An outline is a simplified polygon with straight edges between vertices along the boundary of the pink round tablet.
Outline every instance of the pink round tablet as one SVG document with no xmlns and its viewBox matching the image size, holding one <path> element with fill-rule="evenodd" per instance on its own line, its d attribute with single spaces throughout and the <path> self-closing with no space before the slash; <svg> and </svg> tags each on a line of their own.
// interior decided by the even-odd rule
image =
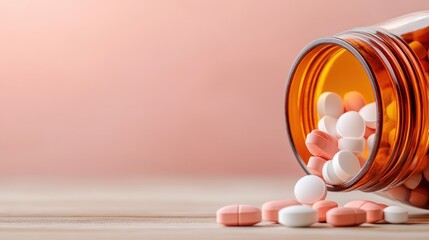
<svg viewBox="0 0 429 240">
<path fill-rule="evenodd" d="M 366 222 L 369 223 L 375 223 L 384 219 L 383 207 L 376 203 L 372 202 L 366 202 L 359 208 L 361 209 L 365 211 L 366 211 Z"/>
<path fill-rule="evenodd" d="M 302 205 L 297 200 L 291 199 L 289 200 L 277 200 L 265 202 L 262 206 L 262 219 L 268 221 L 275 222 L 273 223 L 278 223 L 278 211 L 289 206 L 298 205 Z"/>
<path fill-rule="evenodd" d="M 366 222 L 366 212 L 363 210 L 356 208 L 334 208 L 330 210 L 329 210 L 326 215 L 326 222 L 336 227 L 356 226 Z"/>
<path fill-rule="evenodd" d="M 228 205 L 217 210 L 216 215 L 217 222 L 226 226 L 250 226 L 260 222 L 261 220 L 261 212 L 259 208 L 249 205 Z"/>
<path fill-rule="evenodd" d="M 335 202 L 330 200 L 322 200 L 317 202 L 312 205 L 312 208 L 316 210 L 318 214 L 318 221 L 321 222 L 325 222 L 326 220 L 326 214 L 330 209 L 338 207 L 338 203 Z"/>
<path fill-rule="evenodd" d="M 354 111 L 358 112 L 361 108 L 365 106 L 365 100 L 361 93 L 360 93 L 356 91 L 352 91 L 347 93 L 346 93 L 343 98 L 344 105 L 345 111 Z"/>
</svg>

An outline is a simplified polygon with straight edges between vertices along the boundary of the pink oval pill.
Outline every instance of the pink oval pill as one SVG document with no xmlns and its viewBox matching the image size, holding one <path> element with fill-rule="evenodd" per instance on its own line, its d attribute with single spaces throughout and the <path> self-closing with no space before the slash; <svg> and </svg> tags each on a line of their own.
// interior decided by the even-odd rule
<svg viewBox="0 0 429 240">
<path fill-rule="evenodd" d="M 361 108 L 365 106 L 365 100 L 361 93 L 360 93 L 356 91 L 352 91 L 347 93 L 346 93 L 343 98 L 344 105 L 345 111 L 354 111 L 358 112 Z"/>
<path fill-rule="evenodd" d="M 329 210 L 326 215 L 326 222 L 336 227 L 356 226 L 366 222 L 366 212 L 363 210 L 355 208 L 334 208 L 330 210 Z"/>
<path fill-rule="evenodd" d="M 325 159 L 332 159 L 332 158 L 338 151 L 338 147 L 324 138 L 316 134 L 310 133 L 307 136 L 306 140 L 306 144 L 307 148 L 312 155 L 324 158 Z"/>
<path fill-rule="evenodd" d="M 278 211 L 289 206 L 298 205 L 302 205 L 296 200 L 291 199 L 289 200 L 279 200 L 269 201 L 263 204 L 262 207 L 262 219 L 268 221 L 275 222 L 273 223 L 278 223 Z"/>
<path fill-rule="evenodd" d="M 383 207 L 376 203 L 372 202 L 366 202 L 359 208 L 366 212 L 366 222 L 369 223 L 375 223 L 384 219 Z"/>
<path fill-rule="evenodd" d="M 326 160 L 322 158 L 313 156 L 314 157 L 310 157 L 308 161 L 307 166 L 309 169 L 313 169 L 316 170 L 321 173 L 323 168 L 323 166 L 326 162 Z"/>
<path fill-rule="evenodd" d="M 354 200 L 349 202 L 348 202 L 345 204 L 344 205 L 345 208 L 359 208 L 365 204 L 366 203 L 371 202 L 367 200 Z"/>
<path fill-rule="evenodd" d="M 318 221 L 321 222 L 325 222 L 326 220 L 326 214 L 330 209 L 338 207 L 338 203 L 335 202 L 330 200 L 322 200 L 317 202 L 312 205 L 312 208 L 316 210 L 318 214 Z"/>
<path fill-rule="evenodd" d="M 261 213 L 260 209 L 254 206 L 248 205 L 228 205 L 217 210 L 216 214 L 217 222 L 226 226 L 250 226 L 260 222 L 261 220 Z"/>
<path fill-rule="evenodd" d="M 338 144 L 338 139 L 335 137 L 325 132 L 318 130 L 313 130 L 311 133 L 318 135 L 326 139 L 330 142 L 336 145 Z"/>
</svg>

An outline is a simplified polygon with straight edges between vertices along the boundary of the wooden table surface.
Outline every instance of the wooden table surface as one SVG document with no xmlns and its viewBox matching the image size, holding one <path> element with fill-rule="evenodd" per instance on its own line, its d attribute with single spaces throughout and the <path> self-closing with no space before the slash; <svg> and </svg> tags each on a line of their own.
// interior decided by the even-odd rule
<svg viewBox="0 0 429 240">
<path fill-rule="evenodd" d="M 0 183 L 0 239 L 156 239 L 319 239 L 429 239 L 429 212 L 415 209 L 409 209 L 412 214 L 410 223 L 401 225 L 385 224 L 365 224 L 359 227 L 347 228 L 332 228 L 325 224 L 318 224 L 310 228 L 288 228 L 265 222 L 253 227 L 223 227 L 215 222 L 215 210 L 224 205 L 238 203 L 261 206 L 263 202 L 275 199 L 291 198 L 294 182 L 285 178 L 279 179 L 207 179 L 200 178 L 196 179 L 163 179 L 105 182 L 82 182 L 51 181 L 43 183 L 29 180 L 20 183 L 12 181 Z M 343 203 L 355 199 L 368 199 L 391 204 L 395 202 L 386 200 L 374 194 L 353 192 L 349 193 L 329 193 L 328 198 Z"/>
</svg>

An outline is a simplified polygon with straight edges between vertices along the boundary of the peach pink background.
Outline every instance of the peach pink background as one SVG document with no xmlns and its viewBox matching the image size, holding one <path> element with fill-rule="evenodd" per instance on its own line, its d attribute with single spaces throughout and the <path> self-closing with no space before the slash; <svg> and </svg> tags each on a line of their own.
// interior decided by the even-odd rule
<svg viewBox="0 0 429 240">
<path fill-rule="evenodd" d="M 429 8 L 428 0 L 389 1 L 385 0 L 336 1 L 236 0 L 192 1 L 188 0 L 118 1 L 89 0 L 71 1 L 46 0 L 40 1 L 0 0 L 0 176 L 46 175 L 51 176 L 88 176 L 107 177 L 169 175 L 224 175 L 228 176 L 278 174 L 297 174 L 301 171 L 290 152 L 284 128 L 283 105 L 284 85 L 291 63 L 300 50 L 311 40 L 354 27 L 370 25 L 406 13 Z"/>
</svg>

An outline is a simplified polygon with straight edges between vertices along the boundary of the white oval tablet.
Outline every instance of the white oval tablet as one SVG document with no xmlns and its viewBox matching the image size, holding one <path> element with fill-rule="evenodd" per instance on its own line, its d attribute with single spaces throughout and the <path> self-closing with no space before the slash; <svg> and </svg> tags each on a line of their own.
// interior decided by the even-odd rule
<svg viewBox="0 0 429 240">
<path fill-rule="evenodd" d="M 325 92 L 319 96 L 317 104 L 317 110 L 320 117 L 326 116 L 330 116 L 336 118 L 338 118 L 344 111 L 344 106 L 341 98 L 338 94 L 331 92 Z"/>
<path fill-rule="evenodd" d="M 357 173 L 360 171 L 360 163 L 358 157 L 353 153 L 349 151 L 343 150 L 335 154 L 332 160 L 332 166 L 336 176 L 341 180 L 344 182 L 348 181 L 358 174 Z"/>
<path fill-rule="evenodd" d="M 324 165 L 322 169 L 322 176 L 326 183 L 333 185 L 337 185 L 343 183 L 343 181 L 336 176 L 335 172 L 334 172 L 332 164 L 332 160 L 328 160 Z"/>
<path fill-rule="evenodd" d="M 327 189 L 325 184 L 323 180 L 319 177 L 314 175 L 308 175 L 303 177 L 297 181 L 294 188 L 294 192 L 296 200 L 303 204 L 308 204 L 310 205 L 318 201 L 326 199 L 325 198 L 327 193 Z"/>
<path fill-rule="evenodd" d="M 329 116 L 325 116 L 321 118 L 318 123 L 318 130 L 325 132 L 337 138 L 341 137 L 340 136 L 337 131 L 336 127 L 337 123 L 337 118 L 336 118 Z"/>
<path fill-rule="evenodd" d="M 369 150 L 372 151 L 374 147 L 375 141 L 376 134 L 375 136 L 375 134 L 371 134 L 367 139 L 367 142 Z"/>
<path fill-rule="evenodd" d="M 408 219 L 408 211 L 401 207 L 397 206 L 390 206 L 383 209 L 385 222 L 386 221 L 390 223 L 403 223 L 407 221 Z"/>
<path fill-rule="evenodd" d="M 345 150 L 358 154 L 363 152 L 365 147 L 365 139 L 363 138 L 352 138 L 347 137 L 343 138 L 340 138 L 338 142 L 338 149 L 341 150 Z"/>
<path fill-rule="evenodd" d="M 361 115 L 365 122 L 367 127 L 375 129 L 376 128 L 377 116 L 377 107 L 375 102 L 373 102 L 366 105 L 361 109 L 360 108 L 359 114 Z"/>
<path fill-rule="evenodd" d="M 312 208 L 305 206 L 293 205 L 295 206 L 291 206 L 281 209 L 278 214 L 278 222 L 283 225 L 290 227 L 304 227 L 309 226 L 317 222 L 318 220 L 317 215 L 317 211 Z"/>
<path fill-rule="evenodd" d="M 343 114 L 339 117 L 337 122 L 336 129 L 338 133 L 341 137 L 350 137 L 361 138 L 364 136 L 365 130 L 365 122 L 364 120 L 358 112 L 351 111 Z"/>
<path fill-rule="evenodd" d="M 403 185 L 407 188 L 412 190 L 416 188 L 420 183 L 422 179 L 423 178 L 422 173 L 416 173 L 416 174 L 412 176 L 403 183 Z"/>
</svg>

